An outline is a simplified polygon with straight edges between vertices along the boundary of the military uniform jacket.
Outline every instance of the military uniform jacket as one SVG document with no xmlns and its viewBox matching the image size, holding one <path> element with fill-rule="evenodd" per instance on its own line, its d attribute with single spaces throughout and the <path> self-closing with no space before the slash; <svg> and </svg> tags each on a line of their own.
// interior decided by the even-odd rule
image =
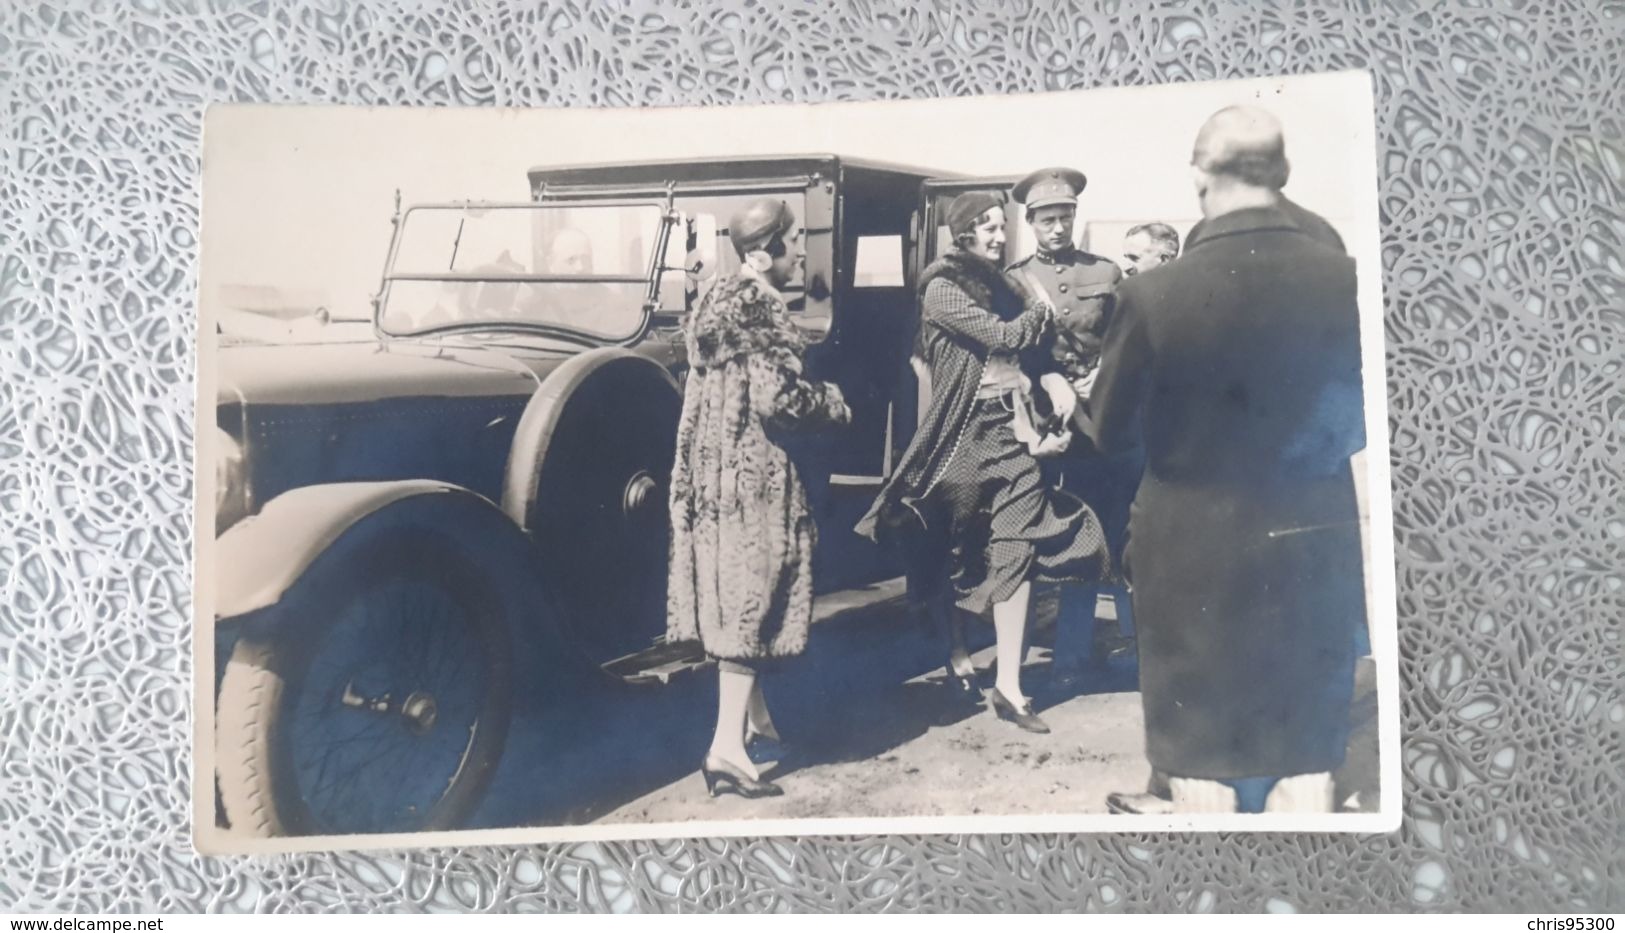
<svg viewBox="0 0 1625 933">
<path fill-rule="evenodd" d="M 1114 293 L 1122 275 L 1118 267 L 1108 259 L 1075 248 L 1055 255 L 1035 254 L 1011 265 L 1006 271 L 1055 308 L 1055 336 L 1051 352 L 1063 373 L 1074 383 L 1089 377 L 1098 366 L 1105 332 L 1112 314 Z"/>
</svg>

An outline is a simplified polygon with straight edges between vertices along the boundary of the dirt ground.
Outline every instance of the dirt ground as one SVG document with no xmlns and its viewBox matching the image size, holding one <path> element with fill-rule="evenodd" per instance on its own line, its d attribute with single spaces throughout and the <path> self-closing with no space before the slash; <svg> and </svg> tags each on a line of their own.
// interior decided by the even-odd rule
<svg viewBox="0 0 1625 933">
<path fill-rule="evenodd" d="M 778 722 L 787 747 L 780 763 L 762 770 L 784 787 L 783 797 L 750 800 L 726 793 L 710 799 L 697 770 L 597 817 L 595 823 L 705 820 L 1001 814 L 1106 813 L 1105 797 L 1112 791 L 1143 791 L 1151 769 L 1145 758 L 1140 696 L 1136 690 L 1132 655 L 1117 658 L 1082 683 L 1052 677 L 1048 648 L 1031 651 L 1023 683 L 1052 732 L 1046 735 L 1030 734 L 980 708 L 953 707 L 946 699 L 941 668 L 881 686 L 863 698 L 868 710 L 831 724 Z M 1378 806 L 1376 720 L 1371 665 L 1363 660 L 1358 674 L 1349 760 L 1337 777 L 1337 798 L 1346 810 L 1375 811 Z M 865 714 L 877 723 L 893 719 L 922 723 L 919 727 L 895 731 L 895 738 L 863 734 Z M 974 655 L 985 686 L 990 686 L 991 646 Z"/>
</svg>

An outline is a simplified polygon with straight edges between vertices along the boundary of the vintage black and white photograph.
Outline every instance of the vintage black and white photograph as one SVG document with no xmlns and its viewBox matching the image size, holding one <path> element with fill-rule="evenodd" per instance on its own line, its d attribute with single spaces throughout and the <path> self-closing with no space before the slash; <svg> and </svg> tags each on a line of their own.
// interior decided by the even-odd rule
<svg viewBox="0 0 1625 933">
<path fill-rule="evenodd" d="M 215 105 L 206 115 L 199 296 L 196 567 L 196 842 L 207 852 L 260 852 L 459 843 L 820 833 L 1222 830 L 1386 832 L 1399 824 L 1397 656 L 1372 89 L 1364 72 L 1292 78 L 931 100 L 700 108 L 504 110 Z"/>
</svg>

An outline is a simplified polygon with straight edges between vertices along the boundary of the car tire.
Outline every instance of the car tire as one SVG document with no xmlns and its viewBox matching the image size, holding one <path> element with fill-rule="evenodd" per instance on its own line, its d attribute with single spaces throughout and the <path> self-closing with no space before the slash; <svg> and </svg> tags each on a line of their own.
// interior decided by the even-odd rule
<svg viewBox="0 0 1625 933">
<path fill-rule="evenodd" d="M 317 560 L 286 595 L 239 638 L 224 672 L 217 709 L 217 767 L 222 801 L 232 832 L 259 837 L 432 831 L 461 828 L 482 798 L 504 749 L 512 708 L 511 608 L 488 577 L 449 538 L 433 528 L 408 525 L 373 534 L 361 545 Z"/>
</svg>

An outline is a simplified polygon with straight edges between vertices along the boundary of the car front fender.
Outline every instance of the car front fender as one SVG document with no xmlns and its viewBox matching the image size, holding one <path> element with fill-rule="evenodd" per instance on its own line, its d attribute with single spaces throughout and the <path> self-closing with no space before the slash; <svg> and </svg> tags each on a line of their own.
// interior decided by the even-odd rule
<svg viewBox="0 0 1625 933">
<path fill-rule="evenodd" d="M 221 620 L 239 617 L 274 605 L 299 579 L 306 569 L 346 531 L 380 510 L 419 497 L 451 497 L 481 525 L 491 525 L 503 516 L 498 508 L 482 496 L 456 485 L 430 480 L 320 484 L 292 490 L 268 502 L 256 515 L 235 524 L 217 539 L 214 554 L 214 619 Z M 528 551 L 530 540 L 505 520 L 501 522 L 514 532 L 507 546 Z"/>
<path fill-rule="evenodd" d="M 603 347 L 575 356 L 550 373 L 532 397 L 521 417 L 512 443 L 503 488 L 503 509 L 516 524 L 533 534 L 539 530 L 531 527 L 531 512 L 536 502 L 543 463 L 553 451 L 555 433 L 565 410 L 588 380 L 602 377 L 603 373 L 627 371 L 680 397 L 682 390 L 668 369 L 650 358 L 622 348 Z M 589 456 L 591 452 L 582 450 L 577 456 Z M 605 431 L 613 429 L 606 423 Z"/>
<path fill-rule="evenodd" d="M 199 567 L 215 581 L 212 606 L 199 604 L 199 619 L 212 621 L 217 691 L 224 666 L 239 639 L 278 639 L 289 614 L 281 610 L 288 597 L 314 578 L 340 571 L 379 541 L 409 529 L 433 529 L 481 567 L 508 622 L 517 669 L 525 673 L 516 686 L 522 693 L 563 689 L 580 673 L 597 674 L 596 669 L 580 671 L 560 649 L 563 643 L 549 593 L 538 571 L 541 556 L 534 542 L 490 500 L 460 486 L 432 480 L 323 484 L 292 490 L 268 502 L 257 515 L 241 521 L 217 539 L 211 568 Z"/>
</svg>

